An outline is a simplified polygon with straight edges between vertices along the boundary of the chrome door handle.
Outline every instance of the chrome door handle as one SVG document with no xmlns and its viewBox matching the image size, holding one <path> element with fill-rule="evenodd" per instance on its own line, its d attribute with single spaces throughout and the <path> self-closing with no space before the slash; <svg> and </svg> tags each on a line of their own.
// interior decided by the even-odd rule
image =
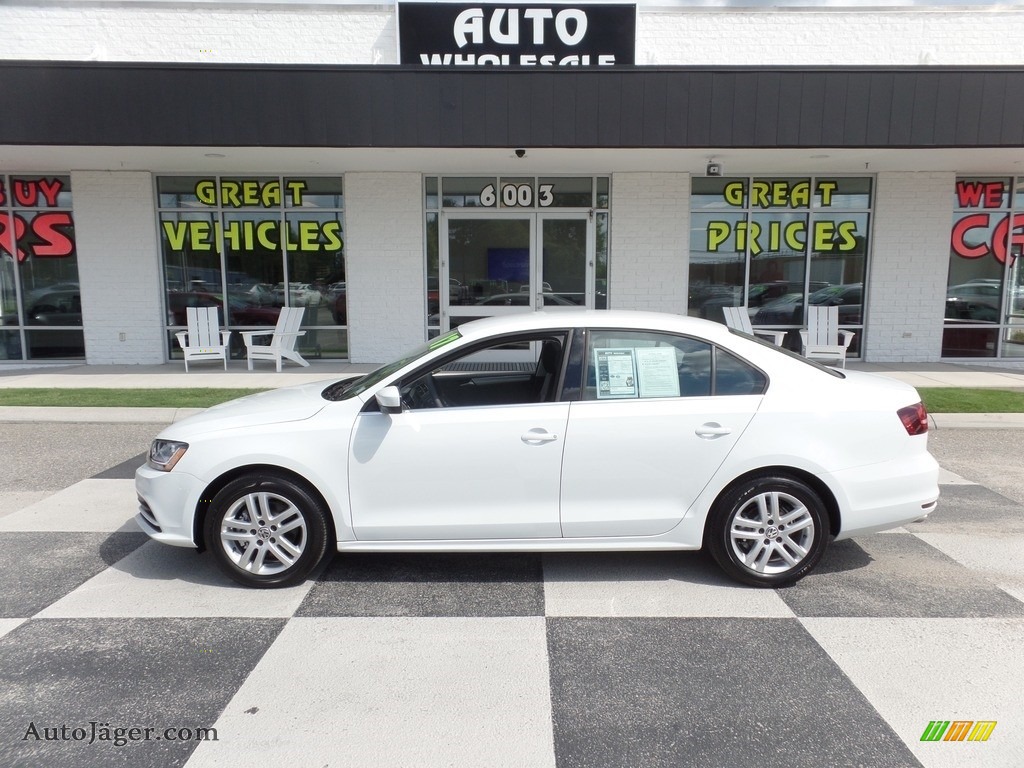
<svg viewBox="0 0 1024 768">
<path fill-rule="evenodd" d="M 724 427 L 715 422 L 710 422 L 702 425 L 695 430 L 695 434 L 703 439 L 709 440 L 731 434 L 732 429 L 728 427 Z"/>
<path fill-rule="evenodd" d="M 554 441 L 558 439 L 557 435 L 538 428 L 539 429 L 532 429 L 522 435 L 521 440 L 527 444 L 540 444 Z"/>
</svg>

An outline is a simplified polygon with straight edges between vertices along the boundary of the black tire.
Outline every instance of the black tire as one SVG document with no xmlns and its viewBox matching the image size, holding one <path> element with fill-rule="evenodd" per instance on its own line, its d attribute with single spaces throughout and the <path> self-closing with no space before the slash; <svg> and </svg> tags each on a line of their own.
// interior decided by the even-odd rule
<svg viewBox="0 0 1024 768">
<path fill-rule="evenodd" d="M 324 555 L 327 539 L 327 511 L 319 497 L 302 484 L 278 475 L 252 473 L 230 482 L 214 498 L 204 523 L 204 541 L 218 566 L 232 580 L 249 587 L 268 588 L 286 587 L 302 581 L 317 565 Z"/>
<path fill-rule="evenodd" d="M 731 577 L 746 584 L 762 587 L 780 587 L 792 584 L 804 577 L 817 565 L 824 553 L 830 536 L 828 512 L 818 493 L 803 482 L 787 476 L 762 476 L 748 479 L 726 492 L 720 497 L 709 515 L 706 536 L 709 551 L 721 568 Z"/>
</svg>

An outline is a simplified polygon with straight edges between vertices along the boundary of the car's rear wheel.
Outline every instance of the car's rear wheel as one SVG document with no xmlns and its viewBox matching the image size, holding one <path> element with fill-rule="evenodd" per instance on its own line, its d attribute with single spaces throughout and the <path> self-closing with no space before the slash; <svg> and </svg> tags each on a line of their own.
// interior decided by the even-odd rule
<svg viewBox="0 0 1024 768">
<path fill-rule="evenodd" d="M 327 512 L 321 500 L 302 484 L 280 476 L 249 474 L 230 482 L 214 498 L 205 521 L 204 536 L 206 546 L 223 572 L 236 582 L 251 587 L 282 587 L 292 585 L 304 579 L 320 561 L 325 551 L 327 538 Z"/>
<path fill-rule="evenodd" d="M 827 510 L 819 495 L 806 484 L 794 478 L 779 476 L 763 476 L 749 479 L 726 492 L 717 502 L 709 517 L 707 534 L 709 550 L 716 561 L 728 575 L 747 584 L 766 587 L 779 587 L 794 583 L 809 573 L 819 562 L 828 543 L 829 533 Z"/>
</svg>

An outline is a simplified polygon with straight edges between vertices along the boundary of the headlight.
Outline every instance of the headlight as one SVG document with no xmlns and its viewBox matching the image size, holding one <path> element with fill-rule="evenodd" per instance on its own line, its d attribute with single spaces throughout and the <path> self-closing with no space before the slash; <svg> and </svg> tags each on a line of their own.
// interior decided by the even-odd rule
<svg viewBox="0 0 1024 768">
<path fill-rule="evenodd" d="M 148 466 L 159 471 L 170 471 L 185 453 L 188 447 L 188 443 L 157 439 L 152 442 L 147 462 Z"/>
</svg>

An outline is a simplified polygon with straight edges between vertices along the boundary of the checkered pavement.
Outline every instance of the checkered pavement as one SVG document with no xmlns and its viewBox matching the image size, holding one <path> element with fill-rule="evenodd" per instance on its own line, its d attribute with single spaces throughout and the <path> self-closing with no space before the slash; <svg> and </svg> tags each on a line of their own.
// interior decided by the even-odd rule
<svg viewBox="0 0 1024 768">
<path fill-rule="evenodd" d="M 282 590 L 246 590 L 224 581 L 208 556 L 151 543 L 132 522 L 136 505 L 129 461 L 0 517 L 0 766 L 219 766 L 256 764 L 300 766 L 517 766 L 629 766 L 808 766 L 1015 766 L 1024 763 L 1024 508 L 978 485 L 944 485 L 940 509 L 930 518 L 900 531 L 832 544 L 817 572 L 788 590 L 756 590 L 731 583 L 700 553 L 371 555 L 337 556 L 304 585 Z M 921 742 L 932 720 L 997 721 L 986 742 Z M 113 743 L 114 729 L 151 728 L 152 739 Z M 216 728 L 217 741 L 184 738 L 199 728 Z"/>
</svg>

